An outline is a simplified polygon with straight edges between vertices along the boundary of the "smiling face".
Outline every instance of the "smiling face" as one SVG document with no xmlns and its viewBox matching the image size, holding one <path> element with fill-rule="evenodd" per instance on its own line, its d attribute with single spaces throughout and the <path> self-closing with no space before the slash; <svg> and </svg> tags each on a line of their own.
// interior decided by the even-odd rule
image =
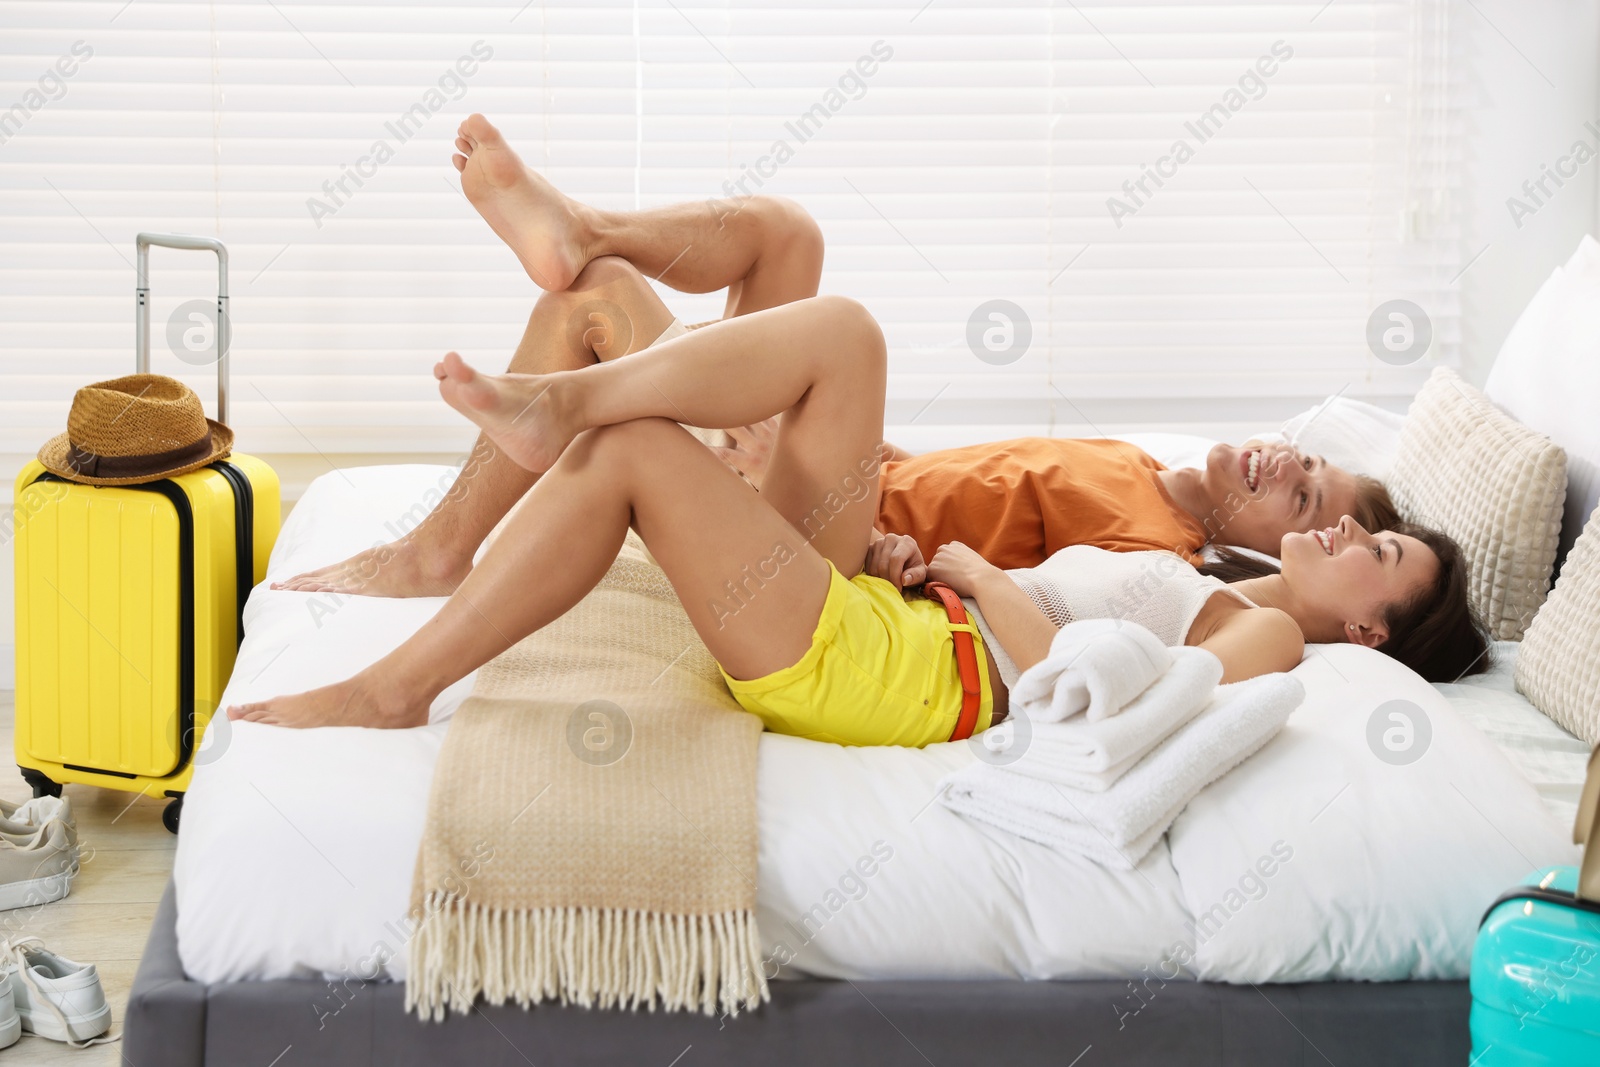
<svg viewBox="0 0 1600 1067">
<path fill-rule="evenodd" d="M 1358 499 L 1356 481 L 1351 473 L 1327 463 L 1321 456 L 1307 455 L 1290 445 L 1249 442 L 1243 446 L 1220 444 L 1211 449 L 1201 483 L 1218 507 L 1206 524 L 1216 543 L 1242 547 L 1276 555 L 1286 533 L 1304 533 L 1334 525 L 1341 516 L 1356 512 Z"/>
<path fill-rule="evenodd" d="M 1281 544 L 1282 577 L 1302 605 L 1313 615 L 1325 621 L 1330 631 L 1337 626 L 1341 639 L 1377 648 L 1390 638 L 1385 617 L 1390 606 L 1407 603 L 1433 586 L 1439 577 L 1440 561 L 1432 549 L 1417 538 L 1394 531 L 1372 535 L 1347 515 L 1335 525 L 1311 532 L 1284 534 Z"/>
</svg>

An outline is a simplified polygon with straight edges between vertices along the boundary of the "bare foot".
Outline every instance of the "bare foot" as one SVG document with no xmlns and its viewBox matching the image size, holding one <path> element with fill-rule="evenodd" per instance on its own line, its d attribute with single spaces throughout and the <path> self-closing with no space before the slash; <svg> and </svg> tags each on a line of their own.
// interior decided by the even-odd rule
<svg viewBox="0 0 1600 1067">
<path fill-rule="evenodd" d="M 472 114 L 461 124 L 455 144 L 460 154 L 452 156 L 452 163 L 462 175 L 462 190 L 493 230 L 515 253 L 531 278 L 546 291 L 564 291 L 590 259 L 582 243 L 584 207 L 563 194 L 544 178 L 526 166 L 506 142 L 500 132 L 481 114 Z"/>
<path fill-rule="evenodd" d="M 277 697 L 261 702 L 231 706 L 227 713 L 230 720 L 256 722 L 295 728 L 308 728 L 326 726 L 353 726 L 383 728 L 404 728 L 427 725 L 429 703 L 406 699 L 393 689 L 381 692 L 363 673 L 345 681 L 299 694 Z"/>
<path fill-rule="evenodd" d="M 517 374 L 489 375 L 474 371 L 456 352 L 451 352 L 433 368 L 444 400 L 477 424 L 502 451 L 522 467 L 538 474 L 548 470 L 575 436 L 585 428 L 571 372 L 536 375 Z"/>
<path fill-rule="evenodd" d="M 471 570 L 471 555 L 459 558 L 428 549 L 408 537 L 395 542 L 370 548 L 342 561 L 302 573 L 285 581 L 272 583 L 271 589 L 305 592 L 322 592 L 396 598 L 449 596 Z"/>
</svg>

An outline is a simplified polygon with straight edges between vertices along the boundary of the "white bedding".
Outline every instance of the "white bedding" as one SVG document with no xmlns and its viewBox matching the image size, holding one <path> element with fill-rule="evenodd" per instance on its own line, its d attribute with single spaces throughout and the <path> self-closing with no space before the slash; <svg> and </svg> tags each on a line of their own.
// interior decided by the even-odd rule
<svg viewBox="0 0 1600 1067">
<path fill-rule="evenodd" d="M 963 743 L 919 750 L 843 748 L 768 734 L 761 739 L 758 785 L 760 839 L 758 911 L 767 956 L 785 973 L 857 978 L 1098 977 L 1184 972 L 1231 981 L 1464 976 L 1480 908 L 1534 866 L 1574 860 L 1564 830 L 1525 777 L 1433 687 L 1368 649 L 1318 646 L 1298 670 L 1309 696 L 1280 737 L 1198 798 L 1135 872 L 1114 872 L 966 821 L 932 802 L 936 780 L 972 757 Z M 429 727 L 394 732 L 342 729 L 299 732 L 220 720 L 206 740 L 186 803 L 175 868 L 180 956 L 189 975 L 203 981 L 356 974 L 404 977 L 410 880 L 434 766 L 450 714 L 470 689 L 470 677 L 440 696 Z M 331 682 L 382 656 L 437 610 L 437 600 L 396 601 L 273 592 L 262 587 L 247 605 L 245 641 L 223 705 Z M 275 580 L 389 538 L 435 503 L 450 472 L 433 466 L 353 468 L 314 482 L 283 527 L 268 573 Z M 1382 762 L 1367 748 L 1366 721 L 1377 705 L 1400 696 L 1422 708 L 1433 729 L 1428 755 L 1402 768 Z M 1135 441 L 1170 463 L 1202 452 L 1206 442 L 1164 435 Z"/>
<path fill-rule="evenodd" d="M 1454 708 L 1497 746 L 1533 786 L 1564 827 L 1573 824 L 1591 747 L 1536 709 L 1526 697 L 1516 691 L 1513 677 L 1519 642 L 1496 642 L 1491 655 L 1491 668 L 1486 673 L 1465 678 L 1458 683 L 1436 686 Z"/>
</svg>

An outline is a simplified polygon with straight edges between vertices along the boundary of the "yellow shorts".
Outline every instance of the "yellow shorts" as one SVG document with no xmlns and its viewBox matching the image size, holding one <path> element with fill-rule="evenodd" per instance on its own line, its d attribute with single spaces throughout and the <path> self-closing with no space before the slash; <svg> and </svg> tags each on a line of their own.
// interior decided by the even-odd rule
<svg viewBox="0 0 1600 1067">
<path fill-rule="evenodd" d="M 953 647 L 952 624 L 940 602 L 921 598 L 906 600 L 890 582 L 863 574 L 848 580 L 830 565 L 830 587 L 809 648 L 797 663 L 755 680 L 738 680 L 722 674 L 737 701 L 775 732 L 846 745 L 894 745 L 916 747 L 949 740 L 959 717 L 963 693 Z M 981 636 L 970 622 L 959 628 L 973 633 L 980 675 L 981 702 L 975 733 L 990 726 L 994 698 Z"/>
</svg>

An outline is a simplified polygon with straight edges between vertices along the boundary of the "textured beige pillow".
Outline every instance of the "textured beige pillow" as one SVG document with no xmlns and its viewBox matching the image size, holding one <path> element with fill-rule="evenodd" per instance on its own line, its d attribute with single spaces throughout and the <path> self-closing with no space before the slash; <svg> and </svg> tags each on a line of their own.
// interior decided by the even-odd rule
<svg viewBox="0 0 1600 1067">
<path fill-rule="evenodd" d="M 1547 595 L 1561 525 L 1566 486 L 1566 453 L 1544 436 L 1526 428 L 1494 406 L 1481 391 L 1444 366 L 1434 371 L 1410 407 L 1387 485 L 1403 519 L 1442 531 L 1460 544 L 1470 565 L 1469 592 L 1471 604 L 1498 640 L 1519 640 Z"/>
<path fill-rule="evenodd" d="M 1596 509 L 1563 564 L 1561 574 L 1546 604 L 1535 617 L 1519 650 L 1515 672 L 1516 687 L 1537 707 L 1559 725 L 1591 744 L 1600 743 L 1600 508 Z"/>
</svg>

